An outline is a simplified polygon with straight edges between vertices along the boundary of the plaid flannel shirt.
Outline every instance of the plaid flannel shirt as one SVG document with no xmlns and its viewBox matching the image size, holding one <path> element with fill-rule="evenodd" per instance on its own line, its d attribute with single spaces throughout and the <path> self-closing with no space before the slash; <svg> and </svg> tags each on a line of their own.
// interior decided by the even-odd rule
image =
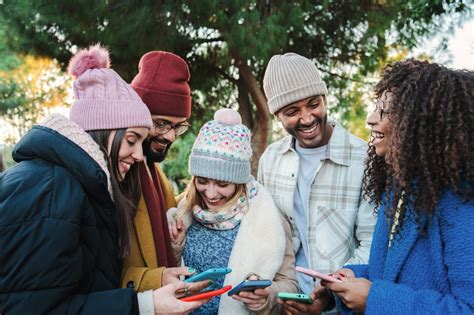
<svg viewBox="0 0 474 315">
<path fill-rule="evenodd" d="M 334 129 L 328 145 L 327 157 L 321 161 L 321 165 L 310 190 L 308 204 L 308 217 L 307 231 L 300 231 L 307 234 L 309 254 L 309 267 L 320 272 L 327 273 L 332 272 L 346 264 L 364 264 L 368 262 L 372 236 L 376 221 L 373 208 L 362 196 L 362 183 L 367 147 L 366 142 L 349 133 L 340 124 L 333 122 Z M 294 148 L 294 139 L 291 135 L 269 145 L 259 161 L 258 179 L 268 190 L 272 195 L 276 204 L 291 225 L 293 246 L 295 255 L 301 244 L 298 227 L 294 218 L 293 206 L 294 194 L 296 190 L 299 161 L 299 157 Z"/>
</svg>

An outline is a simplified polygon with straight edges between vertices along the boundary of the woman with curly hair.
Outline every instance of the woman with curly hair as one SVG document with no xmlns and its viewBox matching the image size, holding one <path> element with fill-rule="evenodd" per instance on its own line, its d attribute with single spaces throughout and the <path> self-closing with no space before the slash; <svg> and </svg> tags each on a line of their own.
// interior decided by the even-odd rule
<svg viewBox="0 0 474 315">
<path fill-rule="evenodd" d="M 379 216 L 375 231 L 368 265 L 350 265 L 335 273 L 343 283 L 322 283 L 338 297 L 338 303 L 342 312 L 356 311 L 370 314 L 474 314 L 474 162 L 474 72 L 462 70 L 452 70 L 437 64 L 424 61 L 408 60 L 387 67 L 380 82 L 374 87 L 378 100 L 376 110 L 367 118 L 372 133 L 365 173 L 364 186 L 366 196 L 376 205 Z"/>
</svg>

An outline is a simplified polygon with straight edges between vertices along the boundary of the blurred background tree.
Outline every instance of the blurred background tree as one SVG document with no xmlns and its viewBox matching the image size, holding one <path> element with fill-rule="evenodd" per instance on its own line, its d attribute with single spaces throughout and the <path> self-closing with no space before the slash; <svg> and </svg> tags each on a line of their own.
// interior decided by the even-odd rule
<svg viewBox="0 0 474 315">
<path fill-rule="evenodd" d="M 11 143 L 16 139 L 21 137 L 51 108 L 61 105 L 68 105 L 65 103 L 68 94 L 66 88 L 68 77 L 63 73 L 56 60 L 48 57 L 39 57 L 28 55 L 19 55 L 20 65 L 6 71 L 0 70 L 0 111 L 2 118 L 14 128 L 16 133 L 6 140 Z"/>
<path fill-rule="evenodd" d="M 175 191 L 179 192 L 183 191 L 187 184 L 190 177 L 188 171 L 188 158 L 192 148 L 192 146 L 197 135 L 191 132 L 187 132 L 187 133 L 180 137 L 173 145 L 168 152 L 167 157 L 161 164 L 167 176 L 175 186 Z"/>
<path fill-rule="evenodd" d="M 51 57 L 46 57 L 30 55 L 22 53 L 16 53 L 7 47 L 5 39 L 6 29 L 1 29 L 0 34 L 0 113 L 3 120 L 13 129 L 13 133 L 8 135 L 3 135 L 6 143 L 13 144 L 21 137 L 42 117 L 47 113 L 49 109 L 65 104 L 68 99 L 67 87 L 70 80 L 63 72 L 58 62 Z"/>
<path fill-rule="evenodd" d="M 266 64 L 272 55 L 292 51 L 312 58 L 329 86 L 331 115 L 339 120 L 352 131 L 367 140 L 365 121 L 368 98 L 367 93 L 376 79 L 375 74 L 387 63 L 391 47 L 410 49 L 416 46 L 418 39 L 436 30 L 442 30 L 446 40 L 449 35 L 448 29 L 470 15 L 470 9 L 461 0 L 367 0 L 337 1 L 333 0 L 315 1 L 245 0 L 224 1 L 208 0 L 192 1 L 188 0 L 166 1 L 147 0 L 135 1 L 117 0 L 83 1 L 20 0 L 12 1 L 4 0 L 0 6 L 0 18 L 7 29 L 6 41 L 11 49 L 36 55 L 56 58 L 63 67 L 77 48 L 100 42 L 110 48 L 113 67 L 128 81 L 136 74 L 139 58 L 146 52 L 152 50 L 169 50 L 185 58 L 191 66 L 193 98 L 192 122 L 194 134 L 204 122 L 212 118 L 212 114 L 218 107 L 231 107 L 240 111 L 245 124 L 253 131 L 254 171 L 258 159 L 272 138 L 273 127 L 261 85 Z"/>
</svg>

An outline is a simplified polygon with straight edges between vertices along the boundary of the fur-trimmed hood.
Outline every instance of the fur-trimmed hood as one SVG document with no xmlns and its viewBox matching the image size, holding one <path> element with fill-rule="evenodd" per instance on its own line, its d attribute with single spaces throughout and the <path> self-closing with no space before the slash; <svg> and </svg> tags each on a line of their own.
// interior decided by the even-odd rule
<svg viewBox="0 0 474 315">
<path fill-rule="evenodd" d="M 59 165 L 67 169 L 80 181 L 85 189 L 95 195 L 100 191 L 106 190 L 113 199 L 112 188 L 106 158 L 99 146 L 82 128 L 75 123 L 64 116 L 59 114 L 53 114 L 48 117 L 39 124 L 34 126 L 20 141 L 15 148 L 13 152 L 13 157 L 17 162 L 37 158 Z"/>
</svg>

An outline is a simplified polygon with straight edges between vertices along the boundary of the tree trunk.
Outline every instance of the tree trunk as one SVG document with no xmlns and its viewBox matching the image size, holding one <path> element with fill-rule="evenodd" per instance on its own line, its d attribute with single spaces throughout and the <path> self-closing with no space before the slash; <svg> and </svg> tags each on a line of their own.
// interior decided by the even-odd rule
<svg viewBox="0 0 474 315">
<path fill-rule="evenodd" d="M 266 98 L 257 80 L 253 74 L 250 68 L 245 61 L 241 59 L 237 51 L 231 48 L 230 50 L 231 55 L 235 62 L 235 64 L 239 71 L 240 80 L 242 81 L 252 100 L 256 107 L 253 119 L 252 136 L 253 157 L 251 165 L 252 169 L 252 174 L 256 176 L 258 168 L 258 161 L 266 148 L 268 143 L 270 123 L 270 116 Z"/>
<path fill-rule="evenodd" d="M 248 127 L 248 128 L 252 130 L 254 125 L 253 114 L 252 104 L 249 95 L 249 93 L 242 78 L 239 78 L 236 83 L 238 88 L 238 98 L 239 108 L 238 110 L 242 118 L 242 123 Z"/>
</svg>

